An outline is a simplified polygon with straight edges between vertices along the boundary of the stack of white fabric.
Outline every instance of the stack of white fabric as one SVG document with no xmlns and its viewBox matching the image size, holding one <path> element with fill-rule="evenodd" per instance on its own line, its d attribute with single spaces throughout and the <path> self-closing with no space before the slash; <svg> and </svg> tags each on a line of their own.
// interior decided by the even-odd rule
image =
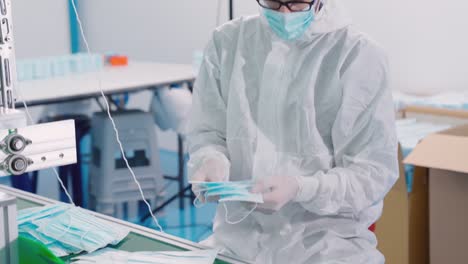
<svg viewBox="0 0 468 264">
<path fill-rule="evenodd" d="M 429 135 L 435 133 L 449 129 L 451 126 L 447 124 L 438 124 L 427 122 L 421 122 L 414 119 L 404 119 L 396 121 L 397 127 L 397 132 L 399 141 L 403 149 L 411 150 L 415 148 L 419 141 L 420 141 Z"/>
<path fill-rule="evenodd" d="M 448 92 L 431 95 L 424 96 L 407 94 L 399 91 L 394 91 L 393 96 L 395 104 L 396 109 L 400 110 L 410 105 L 425 106 L 429 106 L 439 108 L 464 110 L 468 110 L 468 92 Z"/>
</svg>

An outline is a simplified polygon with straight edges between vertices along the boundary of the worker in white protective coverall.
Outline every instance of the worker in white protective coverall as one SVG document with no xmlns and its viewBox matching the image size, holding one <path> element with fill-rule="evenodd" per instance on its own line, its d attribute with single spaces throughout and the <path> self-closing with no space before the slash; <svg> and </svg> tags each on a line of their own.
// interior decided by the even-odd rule
<svg viewBox="0 0 468 264">
<path fill-rule="evenodd" d="M 189 177 L 193 180 L 210 182 L 252 180 L 256 182 L 253 192 L 262 193 L 265 203 L 260 205 L 241 222 L 233 225 L 225 221 L 225 208 L 219 205 L 214 225 L 214 234 L 203 243 L 210 246 L 223 248 L 224 252 L 234 254 L 255 263 L 385 263 L 384 257 L 376 248 L 376 237 L 368 228 L 381 216 L 384 198 L 398 178 L 397 147 L 391 91 L 388 84 L 388 65 L 384 53 L 377 44 L 352 26 L 341 6 L 341 0 L 276 1 L 258 0 L 261 15 L 236 19 L 215 30 L 207 47 L 194 91 L 194 98 L 189 137 Z M 241 214 L 252 209 L 248 202 L 227 203 L 230 212 Z"/>
</svg>

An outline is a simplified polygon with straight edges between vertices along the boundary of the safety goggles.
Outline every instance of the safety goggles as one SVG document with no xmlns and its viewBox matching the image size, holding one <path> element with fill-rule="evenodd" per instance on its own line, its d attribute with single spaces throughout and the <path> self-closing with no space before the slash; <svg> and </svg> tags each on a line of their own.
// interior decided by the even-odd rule
<svg viewBox="0 0 468 264">
<path fill-rule="evenodd" d="M 258 3 L 261 7 L 269 9 L 278 11 L 283 7 L 281 6 L 286 6 L 290 12 L 297 12 L 310 11 L 314 5 L 316 1 L 317 0 L 309 1 L 287 1 L 285 2 L 277 0 L 257 0 Z"/>
</svg>

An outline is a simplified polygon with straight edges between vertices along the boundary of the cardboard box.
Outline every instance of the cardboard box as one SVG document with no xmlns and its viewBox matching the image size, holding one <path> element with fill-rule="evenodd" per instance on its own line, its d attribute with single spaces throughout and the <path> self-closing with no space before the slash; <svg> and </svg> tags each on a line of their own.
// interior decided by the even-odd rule
<svg viewBox="0 0 468 264">
<path fill-rule="evenodd" d="M 422 168 L 416 168 L 414 174 L 413 191 L 409 195 L 407 191 L 405 172 L 403 166 L 401 150 L 399 152 L 400 176 L 396 184 L 385 198 L 383 214 L 376 226 L 376 234 L 379 242 L 378 249 L 384 254 L 387 264 L 429 264 L 428 219 L 428 195 L 427 170 Z"/>
<path fill-rule="evenodd" d="M 468 125 L 464 125 L 450 130 L 428 136 L 418 144 L 411 154 L 405 159 L 405 163 L 417 166 L 419 169 L 426 168 L 428 172 L 429 186 L 429 230 L 430 264 L 449 263 L 468 263 L 468 245 L 467 241 L 468 235 Z M 417 174 L 414 179 L 418 179 Z"/>
<path fill-rule="evenodd" d="M 425 164 L 414 168 L 413 189 L 411 193 L 407 192 L 402 156 L 400 150 L 400 177 L 396 184 L 385 198 L 383 214 L 377 223 L 376 234 L 379 241 L 379 250 L 386 256 L 386 263 L 391 264 L 464 263 L 468 263 L 468 257 L 458 255 L 455 248 L 467 248 L 463 251 L 468 252 L 468 243 L 461 240 L 468 236 L 459 229 L 468 230 L 464 225 L 468 223 L 467 219 L 458 215 L 462 209 L 464 203 L 466 204 L 464 208 L 468 208 L 468 201 L 466 197 L 468 193 L 468 187 L 463 187 L 465 183 L 462 177 L 457 173 L 453 174 L 452 168 L 459 168 L 463 164 L 468 165 L 468 147 L 465 143 L 468 128 L 462 126 L 468 122 L 468 111 L 443 109 L 417 106 L 410 106 L 399 113 L 401 118 L 414 118 L 420 121 L 443 124 L 447 124 L 461 127 L 441 133 L 450 137 L 441 137 L 436 135 L 437 139 L 433 143 L 433 137 L 429 136 L 429 141 L 425 140 L 417 148 L 417 152 L 412 153 Z M 452 142 L 454 136 L 464 136 L 463 142 L 459 142 L 459 138 Z M 426 142 L 430 142 L 428 149 L 424 149 Z M 439 252 L 446 252 L 451 255 L 449 257 Z M 430 232 L 432 236 L 432 242 L 430 247 Z M 452 191 L 457 185 L 460 189 Z M 451 227 L 439 227 L 446 224 Z M 431 229 L 428 227 L 431 219 Z M 438 240 L 439 236 L 443 240 Z M 459 149 L 463 149 L 462 153 Z"/>
</svg>

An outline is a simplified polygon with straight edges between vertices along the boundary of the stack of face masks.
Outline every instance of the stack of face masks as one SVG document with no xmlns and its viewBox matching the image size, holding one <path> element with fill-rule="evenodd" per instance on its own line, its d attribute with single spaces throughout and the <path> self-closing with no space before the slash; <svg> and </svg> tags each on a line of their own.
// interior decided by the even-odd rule
<svg viewBox="0 0 468 264">
<path fill-rule="evenodd" d="M 25 209 L 18 212 L 18 219 L 19 231 L 22 235 L 45 244 L 55 255 L 60 257 L 79 253 L 83 251 L 93 252 L 110 244 L 116 245 L 128 235 L 129 230 L 115 224 L 97 218 L 92 215 L 83 209 L 65 204 L 55 204 L 49 206 Z"/>
<path fill-rule="evenodd" d="M 263 196 L 260 194 L 255 194 L 250 192 L 253 186 L 253 181 L 224 182 L 205 182 L 191 181 L 190 183 L 194 186 L 197 191 L 197 196 L 194 202 L 195 207 L 199 207 L 203 204 L 200 203 L 200 197 L 203 197 L 207 201 L 213 200 L 209 198 L 217 198 L 220 203 L 223 203 L 225 210 L 225 221 L 229 224 L 237 224 L 245 220 L 257 207 L 257 205 L 263 203 Z M 247 211 L 241 210 L 240 212 L 236 212 L 236 215 L 244 215 L 237 220 L 233 220 L 229 217 L 228 208 L 225 202 L 245 202 L 255 204 L 251 209 Z"/>
<path fill-rule="evenodd" d="M 178 264 L 182 263 L 187 264 L 213 264 L 218 254 L 218 250 L 204 250 L 180 252 L 135 252 L 133 253 L 107 248 L 85 256 L 80 256 L 72 259 L 74 264 L 99 264 L 103 263 L 122 264 L 131 264 L 135 263 L 142 264 L 146 263 L 150 264 Z"/>
<path fill-rule="evenodd" d="M 226 182 L 202 182 L 192 181 L 191 184 L 195 186 L 198 191 L 197 199 L 195 201 L 195 206 L 199 207 L 200 203 L 199 201 L 201 196 L 205 197 L 205 201 L 209 201 L 212 197 L 218 197 L 220 202 L 236 201 L 256 203 L 263 203 L 263 198 L 261 194 L 256 194 L 249 192 L 253 186 L 253 181 Z"/>
</svg>

